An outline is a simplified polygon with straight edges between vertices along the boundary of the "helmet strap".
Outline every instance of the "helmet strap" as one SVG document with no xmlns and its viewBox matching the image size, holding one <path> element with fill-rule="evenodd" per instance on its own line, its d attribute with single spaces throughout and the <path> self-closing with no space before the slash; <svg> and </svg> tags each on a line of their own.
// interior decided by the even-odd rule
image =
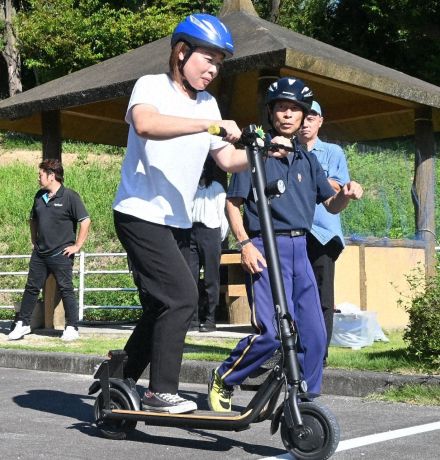
<svg viewBox="0 0 440 460">
<path fill-rule="evenodd" d="M 192 45 L 185 41 L 188 47 L 188 49 L 186 52 L 183 60 L 179 62 L 178 66 L 182 79 L 183 86 L 189 91 L 196 94 L 201 91 L 195 88 L 189 83 L 184 74 L 184 67 L 194 51 L 195 51 L 196 47 Z"/>
</svg>

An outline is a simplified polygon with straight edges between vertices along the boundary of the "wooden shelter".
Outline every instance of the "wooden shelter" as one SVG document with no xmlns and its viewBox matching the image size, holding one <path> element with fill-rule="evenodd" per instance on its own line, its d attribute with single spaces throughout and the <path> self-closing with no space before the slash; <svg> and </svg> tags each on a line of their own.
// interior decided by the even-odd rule
<svg viewBox="0 0 440 460">
<path fill-rule="evenodd" d="M 235 42 L 236 54 L 224 64 L 221 77 L 216 80 L 211 90 L 218 98 L 224 118 L 234 118 L 241 127 L 265 119 L 263 97 L 268 84 L 279 76 L 294 75 L 306 80 L 325 110 L 326 122 L 322 132 L 327 138 L 342 141 L 361 141 L 414 135 L 416 145 L 415 196 L 418 236 L 426 242 L 426 261 L 429 272 L 435 267 L 434 172 L 434 159 L 435 153 L 434 132 L 440 131 L 440 88 L 433 85 L 341 50 L 261 19 L 257 14 L 250 0 L 225 0 L 220 15 L 231 31 Z M 61 157 L 62 139 L 71 139 L 122 146 L 126 144 L 127 128 L 124 117 L 129 95 L 136 80 L 142 75 L 167 71 L 170 41 L 168 37 L 37 87 L 0 102 L 0 129 L 43 135 L 43 157 Z"/>
</svg>

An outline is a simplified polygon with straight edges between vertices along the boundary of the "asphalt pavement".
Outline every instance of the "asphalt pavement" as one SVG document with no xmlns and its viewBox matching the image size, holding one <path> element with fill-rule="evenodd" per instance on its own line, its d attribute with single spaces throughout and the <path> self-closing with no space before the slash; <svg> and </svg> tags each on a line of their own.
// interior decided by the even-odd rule
<svg viewBox="0 0 440 460">
<path fill-rule="evenodd" d="M 2 348 L 2 344 L 6 343 L 10 325 L 10 321 L 0 320 L 0 367 L 89 375 L 93 374 L 95 367 L 103 360 L 102 356 L 85 355 L 76 353 L 41 352 L 28 350 L 8 349 Z M 397 386 L 407 383 L 415 383 L 440 385 L 440 376 L 414 375 L 405 375 L 364 371 L 350 371 L 328 368 L 324 370 L 323 388 L 321 393 L 329 395 L 354 396 L 361 397 L 374 392 L 380 392 L 392 386 Z M 184 383 L 207 384 L 211 371 L 219 363 L 203 361 L 183 360 L 180 377 L 180 381 Z M 100 325 L 90 324 L 80 326 L 79 331 L 82 337 L 93 336 L 114 337 L 129 336 L 133 328 L 133 324 L 124 324 L 118 325 L 112 324 Z M 223 324 L 218 326 L 217 331 L 208 333 L 188 332 L 189 336 L 197 337 L 234 338 L 238 340 L 251 332 L 251 327 L 246 325 L 239 326 Z M 22 343 L 46 337 L 51 338 L 61 336 L 62 331 L 50 329 L 40 329 L 22 339 Z M 244 389 L 253 388 L 264 379 L 264 374 L 247 380 L 243 385 Z M 147 372 L 143 377 L 149 377 Z"/>
<path fill-rule="evenodd" d="M 208 428 L 196 429 L 183 426 L 179 428 L 150 426 L 140 422 L 124 441 L 105 439 L 96 428 L 93 407 L 96 395 L 86 394 L 92 379 L 85 375 L 34 371 L 19 369 L 0 369 L 0 399 L 2 406 L 0 413 L 0 457 L 10 460 L 85 460 L 129 459 L 180 460 L 222 460 L 226 458 L 237 460 L 293 460 L 292 456 L 286 454 L 279 432 L 270 435 L 270 420 L 252 424 L 249 430 L 234 432 L 212 430 Z M 440 427 L 439 408 L 434 406 L 417 406 L 399 403 L 392 404 L 381 401 L 371 401 L 360 398 L 324 395 L 316 402 L 332 412 L 340 426 L 341 440 L 333 460 L 438 460 L 440 448 Z M 206 385 L 194 384 L 181 384 L 179 390 L 183 397 L 196 401 L 201 410 L 207 410 Z M 253 396 L 253 392 L 236 390 L 233 399 L 234 410 L 242 411 Z M 139 383 L 139 392 L 149 383 L 142 379 Z"/>
</svg>

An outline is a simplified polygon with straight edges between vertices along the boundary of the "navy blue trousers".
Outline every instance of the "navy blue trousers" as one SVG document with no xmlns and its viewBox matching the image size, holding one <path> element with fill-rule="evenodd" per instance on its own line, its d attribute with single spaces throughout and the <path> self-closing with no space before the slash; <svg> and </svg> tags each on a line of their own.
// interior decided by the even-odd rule
<svg viewBox="0 0 440 460">
<path fill-rule="evenodd" d="M 298 356 L 303 377 L 308 385 L 308 391 L 312 393 L 320 393 L 322 381 L 323 361 L 326 348 L 326 331 L 314 274 L 307 256 L 305 236 L 296 237 L 282 236 L 277 236 L 277 242 L 288 310 L 294 319 L 298 332 Z M 240 384 L 274 354 L 280 346 L 268 273 L 266 268 L 262 273 L 248 277 L 247 281 L 248 297 L 252 312 L 251 320 L 256 332 L 240 341 L 227 359 L 223 362 L 218 371 L 225 384 L 230 385 L 236 385 Z M 263 244 L 261 237 L 257 237 L 252 240 L 254 245 L 264 254 Z"/>
</svg>

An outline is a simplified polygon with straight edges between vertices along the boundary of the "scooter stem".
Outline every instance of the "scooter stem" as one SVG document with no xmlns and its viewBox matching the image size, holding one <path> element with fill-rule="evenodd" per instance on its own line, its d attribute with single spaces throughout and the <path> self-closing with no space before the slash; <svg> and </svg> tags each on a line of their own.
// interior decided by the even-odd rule
<svg viewBox="0 0 440 460">
<path fill-rule="evenodd" d="M 299 365 L 296 356 L 296 331 L 292 330 L 293 326 L 288 312 L 283 281 L 270 209 L 270 203 L 268 198 L 265 194 L 265 189 L 267 183 L 262 153 L 255 140 L 257 136 L 255 125 L 250 125 L 243 132 L 250 169 L 255 201 L 257 206 L 267 266 L 271 287 L 273 301 L 279 320 L 280 330 L 279 332 L 286 362 L 286 375 L 290 384 L 299 384 L 301 377 Z"/>
</svg>

